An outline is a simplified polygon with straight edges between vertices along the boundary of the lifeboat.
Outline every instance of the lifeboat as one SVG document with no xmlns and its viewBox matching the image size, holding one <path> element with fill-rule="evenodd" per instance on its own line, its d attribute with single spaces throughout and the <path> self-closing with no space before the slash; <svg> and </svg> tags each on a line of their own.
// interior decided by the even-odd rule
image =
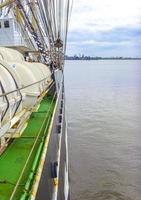
<svg viewBox="0 0 141 200">
<path fill-rule="evenodd" d="M 49 67 L 43 64 L 34 62 L 25 62 L 22 54 L 15 50 L 1 47 L 3 48 L 0 48 L 0 137 L 4 135 L 10 129 L 13 124 L 11 126 L 11 121 L 20 113 L 24 110 L 29 113 L 29 109 L 31 111 L 36 105 L 37 107 L 40 102 L 40 101 L 43 97 L 49 86 L 51 82 L 51 73 Z M 14 122 L 16 123 L 16 119 Z"/>
</svg>

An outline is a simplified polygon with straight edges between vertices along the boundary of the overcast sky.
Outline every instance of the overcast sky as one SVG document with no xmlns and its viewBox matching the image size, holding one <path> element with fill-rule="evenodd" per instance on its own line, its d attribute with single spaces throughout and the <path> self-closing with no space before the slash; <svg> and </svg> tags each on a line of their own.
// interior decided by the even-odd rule
<svg viewBox="0 0 141 200">
<path fill-rule="evenodd" d="M 70 22 L 69 29 L 67 49 L 67 55 L 82 54 L 94 56 L 134 56 L 141 57 L 141 0 L 74 0 L 73 8 Z"/>
</svg>

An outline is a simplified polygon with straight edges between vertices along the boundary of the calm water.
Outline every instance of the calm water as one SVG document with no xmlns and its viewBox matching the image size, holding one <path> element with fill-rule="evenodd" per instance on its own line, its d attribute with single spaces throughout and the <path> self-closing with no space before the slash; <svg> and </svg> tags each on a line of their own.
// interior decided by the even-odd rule
<svg viewBox="0 0 141 200">
<path fill-rule="evenodd" d="M 65 76 L 68 122 L 69 153 L 72 196 L 72 200 L 141 200 L 141 61 L 67 61 L 65 68 Z"/>
</svg>

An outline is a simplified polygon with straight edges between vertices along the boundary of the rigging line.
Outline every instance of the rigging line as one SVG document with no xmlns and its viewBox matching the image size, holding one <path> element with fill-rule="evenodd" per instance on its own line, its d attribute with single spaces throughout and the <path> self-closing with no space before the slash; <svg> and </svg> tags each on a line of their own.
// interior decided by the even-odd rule
<svg viewBox="0 0 141 200">
<path fill-rule="evenodd" d="M 51 31 L 53 43 L 54 43 L 55 37 L 53 29 L 51 17 L 49 11 L 48 9 L 48 11 L 49 21 L 48 19 L 51 29 Z"/>
<path fill-rule="evenodd" d="M 63 0 L 63 4 L 62 7 L 63 5 L 62 12 L 63 12 L 62 15 L 62 22 L 63 20 L 62 25 L 62 37 L 64 43 L 64 39 L 65 33 L 64 35 L 65 31 L 65 19 L 66 13 L 65 6 L 66 4 L 64 0 Z"/>
<path fill-rule="evenodd" d="M 64 36 L 64 24 L 65 20 L 64 15 L 64 0 L 62 0 L 61 9 L 61 38 L 63 41 L 63 36 L 64 38 L 63 34 Z"/>
<path fill-rule="evenodd" d="M 59 22 L 59 26 L 60 30 L 59 33 L 60 35 L 59 36 L 61 39 L 62 35 L 62 0 L 60 0 L 59 9 L 59 19 L 60 17 Z"/>
<path fill-rule="evenodd" d="M 63 0 L 62 9 L 62 25 L 61 30 L 62 34 L 61 38 L 62 38 L 64 44 L 64 40 L 65 26 L 65 21 L 66 11 L 65 6 L 66 8 L 66 1 Z"/>
<path fill-rule="evenodd" d="M 58 38 L 59 25 L 59 21 L 58 8 L 58 0 L 56 0 L 56 15 L 57 27 L 57 36 Z"/>
<path fill-rule="evenodd" d="M 66 30 L 65 39 L 65 43 L 64 54 L 65 56 L 67 42 L 67 37 L 68 29 L 70 21 L 72 11 L 73 5 L 73 0 L 71 0 L 71 2 L 72 3 L 68 2 L 69 4 L 68 8 L 67 11 L 68 9 L 67 13 L 67 17 Z"/>
<path fill-rule="evenodd" d="M 25 35 L 27 35 L 33 45 L 33 46 L 36 50 L 35 44 L 33 44 L 33 42 L 31 38 L 30 37 L 30 36 L 25 29 L 25 25 L 28 26 L 26 20 L 24 18 L 23 14 L 21 12 L 20 10 L 20 13 L 22 17 L 23 21 L 21 22 L 19 26 L 21 27 L 19 28 L 22 28 L 24 34 L 25 31 Z M 14 11 L 13 10 L 13 12 L 14 12 Z M 23 24 L 23 22 L 24 22 L 24 23 Z"/>
<path fill-rule="evenodd" d="M 42 21 L 44 25 L 44 27 L 48 41 L 49 49 L 51 49 L 51 42 L 49 34 L 49 30 L 47 22 L 45 19 L 45 13 L 44 13 L 42 5 L 40 1 L 38 2 L 37 2 L 40 13 L 40 15 L 42 19 Z M 50 57 L 50 54 L 49 55 Z M 51 58 L 50 59 L 51 61 Z"/>
<path fill-rule="evenodd" d="M 37 34 L 34 29 L 34 28 L 31 23 L 23 6 L 20 0 L 17 0 L 16 2 L 19 9 L 21 9 L 22 13 L 21 11 L 22 15 L 23 19 L 24 19 L 28 29 L 29 29 L 29 31 L 32 35 L 37 46 L 42 58 L 44 59 L 45 63 L 47 63 L 47 56 L 43 53 L 45 53 L 45 50 L 41 43 Z"/>
<path fill-rule="evenodd" d="M 41 15 L 38 15 L 39 17 L 37 17 L 38 18 L 38 20 L 37 19 L 35 19 L 38 24 L 39 29 L 41 32 L 42 33 L 42 37 L 43 37 L 44 41 L 47 46 L 46 41 L 45 41 L 44 37 L 46 37 L 46 31 L 45 31 L 46 30 L 44 26 L 44 30 L 42 26 L 44 24 L 43 17 L 41 17 Z M 34 18 L 36 18 L 34 13 Z M 40 20 L 42 23 L 39 23 Z M 38 8 L 39 8 L 39 5 L 38 5 Z M 41 27 L 40 24 L 42 24 Z M 32 10 L 33 10 L 33 9 Z M 37 13 L 38 14 L 38 13 Z M 42 14 L 42 13 L 41 14 Z M 40 17 L 41 17 L 41 18 Z M 40 18 L 40 19 L 39 19 Z M 42 19 L 42 20 L 41 19 Z M 43 24 L 42 23 L 43 23 Z M 47 48 L 48 48 L 48 47 Z"/>
<path fill-rule="evenodd" d="M 52 27 L 50 21 L 51 20 L 50 17 L 49 6 L 49 2 L 47 1 L 42 1 L 45 3 L 43 3 L 44 5 L 44 9 L 46 17 L 48 23 L 49 29 L 51 35 L 49 36 L 54 36 L 52 34 Z M 53 38 L 54 37 L 52 37 L 52 38 Z"/>
<path fill-rule="evenodd" d="M 58 35 L 58 21 L 57 8 L 57 0 L 55 0 L 55 13 L 56 25 L 56 32 Z M 57 36 L 57 35 L 56 34 L 56 36 Z"/>
<path fill-rule="evenodd" d="M 37 0 L 37 4 L 40 12 L 40 17 L 44 26 L 44 30 L 46 34 L 48 37 L 49 39 L 49 31 L 47 23 L 45 19 L 45 15 L 41 4 L 40 5 L 40 1 L 38 2 Z"/>
<path fill-rule="evenodd" d="M 43 1 L 43 5 L 42 4 L 39 4 L 39 9 L 42 9 L 42 12 L 40 12 L 44 15 L 43 17 L 44 21 L 47 26 L 48 35 L 48 39 L 50 46 L 50 52 L 51 52 L 53 41 L 54 43 L 53 37 L 52 39 L 51 34 L 50 25 L 48 20 L 48 16 L 45 16 L 46 14 L 44 11 L 43 6 L 44 6 L 45 9 L 46 4 L 45 6 Z"/>
<path fill-rule="evenodd" d="M 59 28 L 58 33 L 58 38 L 60 38 L 61 28 L 61 0 L 59 0 L 58 13 L 58 19 L 59 21 L 58 30 Z"/>
<path fill-rule="evenodd" d="M 32 14 L 32 16 L 34 19 L 38 28 L 39 29 L 35 31 L 39 31 L 40 35 L 40 38 L 43 44 L 44 44 L 44 39 L 43 32 L 39 24 L 37 19 L 36 18 L 31 5 L 28 1 L 28 3 L 29 7 Z"/>
<path fill-rule="evenodd" d="M 63 30 L 63 40 L 65 44 L 65 39 L 66 29 L 67 23 L 66 25 L 67 12 L 67 3 L 68 5 L 67 0 L 64 4 L 64 16 L 63 25 L 64 29 Z"/>
<path fill-rule="evenodd" d="M 74 0 L 71 0 L 70 10 L 69 13 L 70 13 L 69 18 L 69 23 L 70 23 L 71 16 L 73 7 L 73 4 Z M 69 25 L 70 24 L 68 24 L 68 25 Z"/>
<path fill-rule="evenodd" d="M 20 23 L 17 22 L 17 25 L 20 30 L 21 28 L 21 33 L 23 36 L 24 37 L 25 36 L 28 41 L 29 46 L 34 48 L 35 49 L 36 49 L 33 42 L 30 37 L 26 30 L 25 31 L 25 26 L 23 22 L 24 21 L 20 21 Z M 15 17 L 16 18 L 16 14 L 14 8 L 12 8 L 14 18 Z M 16 21 L 17 21 L 18 20 L 16 20 Z"/>
<path fill-rule="evenodd" d="M 53 25 L 53 29 L 55 30 L 53 30 L 54 34 L 54 39 L 58 38 L 57 37 L 56 32 L 56 27 L 55 14 L 54 5 L 54 1 L 50 0 L 50 6 L 51 10 L 50 8 L 51 12 L 50 12 Z"/>
<path fill-rule="evenodd" d="M 67 12 L 66 5 L 66 1 L 64 2 L 64 6 L 63 11 L 64 9 L 63 18 L 63 41 L 65 44 L 65 39 L 66 25 L 66 20 Z"/>
<path fill-rule="evenodd" d="M 46 15 L 45 19 L 47 22 L 49 30 L 49 38 L 51 42 L 51 46 L 53 43 L 54 39 L 53 35 L 52 28 L 50 21 L 49 13 L 48 10 L 48 6 L 47 2 L 43 0 L 43 6 L 44 4 L 43 9 L 44 13 L 45 11 L 45 17 Z"/>
<path fill-rule="evenodd" d="M 48 34 L 46 30 L 46 24 L 45 24 L 44 20 L 41 15 L 39 15 L 39 13 L 38 13 L 38 20 L 40 22 L 40 26 L 44 38 L 46 38 Z M 39 8 L 38 8 L 39 9 Z M 39 11 L 39 10 L 38 11 Z"/>
<path fill-rule="evenodd" d="M 33 47 L 32 48 L 36 49 L 34 44 L 32 40 L 29 35 L 25 29 L 24 25 L 19 25 L 21 30 L 21 33 L 23 38 L 26 37 L 26 39 L 29 45 L 29 47 Z"/>
<path fill-rule="evenodd" d="M 68 28 L 68 24 L 69 12 L 70 0 L 68 0 L 67 11 L 67 17 L 66 26 L 66 30 L 65 41 L 64 52 L 64 56 L 66 52 L 66 48 L 67 38 Z"/>
<path fill-rule="evenodd" d="M 56 26 L 55 12 L 55 8 L 54 1 L 49 0 L 52 2 L 53 12 L 53 17 L 55 28 L 55 40 L 57 37 L 57 26 L 56 28 L 57 24 Z"/>
<path fill-rule="evenodd" d="M 50 9 L 48 11 L 51 25 L 52 29 L 53 36 L 53 40 L 55 40 L 54 28 L 54 24 L 52 12 L 52 8 L 51 5 L 50 0 L 48 0 L 48 6 Z"/>
<path fill-rule="evenodd" d="M 35 21 L 37 26 L 38 26 L 38 29 L 40 33 L 41 37 L 40 38 L 42 41 L 43 47 L 45 43 L 44 39 L 44 35 L 43 37 L 40 26 L 37 19 L 36 18 L 34 13 L 30 2 L 28 1 L 30 0 L 26 0 L 26 1 L 28 4 L 30 9 Z"/>
<path fill-rule="evenodd" d="M 66 2 L 64 6 L 65 6 L 64 11 L 65 9 L 64 16 L 64 33 L 63 37 L 64 43 L 65 45 L 65 39 L 66 33 L 67 29 L 66 31 L 67 27 L 67 22 L 66 24 L 67 20 L 67 10 L 68 2 Z"/>
<path fill-rule="evenodd" d="M 7 0 L 3 2 L 0 4 L 0 9 L 9 5 L 15 2 L 17 0 Z"/>
</svg>

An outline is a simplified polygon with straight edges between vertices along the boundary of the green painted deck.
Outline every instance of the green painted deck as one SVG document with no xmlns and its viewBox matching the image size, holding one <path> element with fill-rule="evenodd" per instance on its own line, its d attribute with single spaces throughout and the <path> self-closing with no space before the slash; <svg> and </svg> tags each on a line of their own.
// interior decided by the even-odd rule
<svg viewBox="0 0 141 200">
<path fill-rule="evenodd" d="M 43 142 L 45 137 L 46 136 L 48 131 L 44 131 L 47 126 L 47 130 L 48 130 L 52 114 L 54 109 L 55 101 L 51 104 L 53 97 L 48 96 L 43 99 L 37 112 L 32 113 L 32 114 L 28 122 L 28 126 L 27 127 L 20 138 L 14 139 L 7 149 L 0 157 L 0 200 L 9 200 L 15 186 L 19 178 L 28 158 L 32 148 L 39 133 L 39 137 L 37 141 L 34 149 L 31 155 L 28 163 L 25 168 L 23 175 L 21 178 L 13 198 L 11 199 L 16 200 L 20 200 L 21 196 L 25 190 L 24 188 L 27 181 L 29 177 L 29 175 L 32 171 L 33 164 L 35 160 L 39 146 L 40 146 L 41 142 Z"/>
</svg>

